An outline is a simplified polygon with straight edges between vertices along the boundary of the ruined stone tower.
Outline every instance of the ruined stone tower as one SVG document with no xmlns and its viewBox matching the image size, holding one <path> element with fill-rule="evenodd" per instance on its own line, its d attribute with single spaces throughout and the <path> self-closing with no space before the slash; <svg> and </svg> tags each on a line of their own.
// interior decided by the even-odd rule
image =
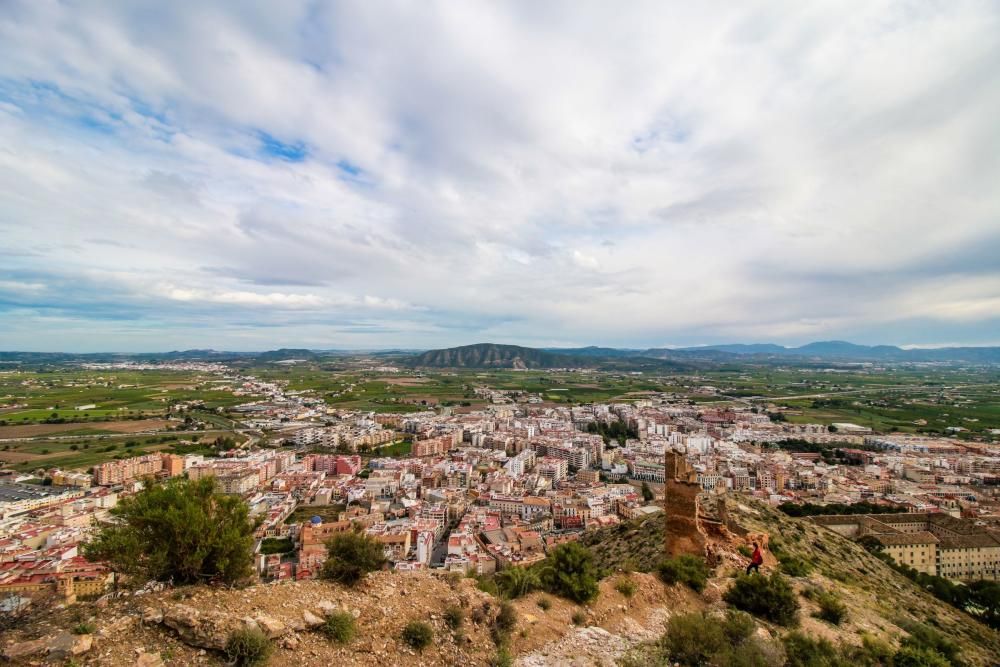
<svg viewBox="0 0 1000 667">
<path fill-rule="evenodd" d="M 665 520 L 665 552 L 670 557 L 685 554 L 704 556 L 706 541 L 698 526 L 698 495 L 701 490 L 697 480 L 695 471 L 689 466 L 684 456 L 672 450 L 668 450 L 665 455 L 665 498 L 664 502 Z"/>
</svg>

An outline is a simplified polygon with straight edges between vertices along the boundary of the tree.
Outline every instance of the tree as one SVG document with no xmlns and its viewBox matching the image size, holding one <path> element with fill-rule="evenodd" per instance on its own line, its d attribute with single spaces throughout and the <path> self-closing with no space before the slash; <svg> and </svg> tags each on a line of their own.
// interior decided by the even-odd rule
<svg viewBox="0 0 1000 667">
<path fill-rule="evenodd" d="M 579 603 L 585 603 L 599 594 L 597 571 L 593 555 L 587 548 L 576 542 L 569 542 L 555 547 L 549 555 L 542 569 L 542 583 L 548 591 Z"/>
<path fill-rule="evenodd" d="M 365 534 L 358 531 L 351 531 L 334 535 L 327 543 L 328 557 L 322 567 L 321 574 L 324 578 L 350 586 L 354 585 L 368 573 L 382 568 L 386 561 L 384 549 L 381 543 Z"/>
<path fill-rule="evenodd" d="M 643 498 L 644 502 L 648 503 L 652 501 L 655 497 L 654 493 L 649 486 L 647 482 L 643 481 L 641 487 L 641 491 Z"/>
<path fill-rule="evenodd" d="M 213 478 L 197 480 L 175 479 L 160 484 L 147 479 L 144 491 L 121 501 L 110 512 L 117 522 L 101 527 L 93 540 L 84 545 L 84 555 L 91 560 L 108 562 L 116 572 L 143 579 L 173 580 L 176 585 L 217 580 L 231 585 L 249 576 L 252 571 L 252 525 L 246 503 L 238 497 L 216 493 Z"/>
</svg>

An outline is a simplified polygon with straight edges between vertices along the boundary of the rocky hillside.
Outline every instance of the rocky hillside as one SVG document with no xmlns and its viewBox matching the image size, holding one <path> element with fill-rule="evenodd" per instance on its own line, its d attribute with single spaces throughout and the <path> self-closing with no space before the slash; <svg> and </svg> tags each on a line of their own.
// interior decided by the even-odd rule
<svg viewBox="0 0 1000 667">
<path fill-rule="evenodd" d="M 235 628 L 256 627 L 271 637 L 275 648 L 270 665 L 447 665 L 488 666 L 498 657 L 491 631 L 501 603 L 476 587 L 476 580 L 424 573 L 374 573 L 355 589 L 320 581 L 260 585 L 242 589 L 188 587 L 46 609 L 29 623 L 4 633 L 0 649 L 13 664 L 136 665 L 225 665 L 221 647 Z M 653 644 L 672 615 L 691 612 L 720 612 L 727 607 L 722 597 L 747 560 L 739 553 L 743 530 L 769 533 L 772 546 L 765 563 L 765 572 L 779 568 L 778 560 L 799 559 L 807 565 L 791 581 L 801 603 L 800 628 L 810 636 L 857 646 L 866 634 L 897 646 L 913 623 L 931 626 L 961 646 L 966 665 L 993 665 L 1000 654 L 1000 635 L 929 595 L 858 546 L 803 519 L 791 519 L 773 509 L 755 504 L 729 503 L 737 531 L 708 535 L 718 563 L 703 593 L 698 594 L 681 585 L 667 586 L 646 570 L 656 567 L 663 521 L 654 517 L 586 536 L 606 576 L 595 601 L 583 607 L 539 591 L 514 600 L 517 618 L 510 644 L 515 666 L 532 667 L 547 665 L 611 666 Z M 357 635 L 347 644 L 336 644 L 314 629 L 330 611 L 345 611 L 356 619 Z M 818 587 L 836 594 L 847 605 L 846 621 L 836 626 L 812 617 L 817 608 L 807 592 Z M 427 621 L 433 630 L 433 643 L 419 653 L 401 640 L 402 628 L 411 620 Z M 758 633 L 776 641 L 788 633 L 786 629 L 758 619 Z M 448 609 L 461 609 L 463 620 L 457 629 L 449 625 Z M 625 577 L 633 581 L 635 594 L 627 598 L 618 588 Z"/>
<path fill-rule="evenodd" d="M 464 368 L 553 368 L 574 366 L 578 364 L 577 360 L 571 356 L 547 352 L 538 349 L 509 345 L 483 343 L 428 351 L 411 359 L 410 364 L 421 367 Z"/>
</svg>

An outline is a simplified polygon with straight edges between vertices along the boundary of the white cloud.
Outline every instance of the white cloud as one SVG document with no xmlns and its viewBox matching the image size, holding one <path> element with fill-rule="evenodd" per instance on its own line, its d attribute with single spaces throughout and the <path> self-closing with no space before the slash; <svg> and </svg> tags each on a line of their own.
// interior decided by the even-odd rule
<svg viewBox="0 0 1000 667">
<path fill-rule="evenodd" d="M 359 345 L 437 345 L 499 337 L 513 341 L 571 340 L 625 344 L 771 337 L 790 342 L 829 337 L 916 340 L 936 325 L 947 339 L 974 342 L 1000 315 L 995 300 L 1000 242 L 1000 9 L 993 3 L 958 1 L 939 5 L 910 2 L 688 4 L 637 2 L 624 7 L 598 3 L 347 3 L 290 1 L 275 6 L 219 1 L 180 9 L 169 3 L 89 8 L 24 0 L 0 7 L 0 251 L 14 253 L 0 265 L 0 284 L 95 280 L 101 287 L 55 304 L 19 296 L 18 307 L 65 308 L 83 322 L 108 308 L 158 325 L 117 338 L 140 350 L 158 348 L 167 328 L 197 338 L 204 307 L 218 306 L 216 335 L 277 345 L 332 335 Z M 297 163 L 261 151 L 263 136 L 304 151 Z M 0 333 L 0 347 L 17 347 L 34 339 Z M 151 293 L 165 302 L 154 314 L 145 310 Z M 0 326 L 14 316 L 0 304 Z M 364 314 L 386 313 L 376 324 Z"/>
</svg>

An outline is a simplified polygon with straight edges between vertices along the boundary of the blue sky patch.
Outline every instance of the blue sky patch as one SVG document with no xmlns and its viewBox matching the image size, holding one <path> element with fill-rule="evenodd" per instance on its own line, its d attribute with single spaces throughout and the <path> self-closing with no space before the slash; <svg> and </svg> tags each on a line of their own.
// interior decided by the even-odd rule
<svg viewBox="0 0 1000 667">
<path fill-rule="evenodd" d="M 304 143 L 300 142 L 292 143 L 286 143 L 265 132 L 259 132 L 258 137 L 261 143 L 260 152 L 267 156 L 291 162 L 300 162 L 306 159 L 308 155 L 308 151 Z"/>
</svg>

